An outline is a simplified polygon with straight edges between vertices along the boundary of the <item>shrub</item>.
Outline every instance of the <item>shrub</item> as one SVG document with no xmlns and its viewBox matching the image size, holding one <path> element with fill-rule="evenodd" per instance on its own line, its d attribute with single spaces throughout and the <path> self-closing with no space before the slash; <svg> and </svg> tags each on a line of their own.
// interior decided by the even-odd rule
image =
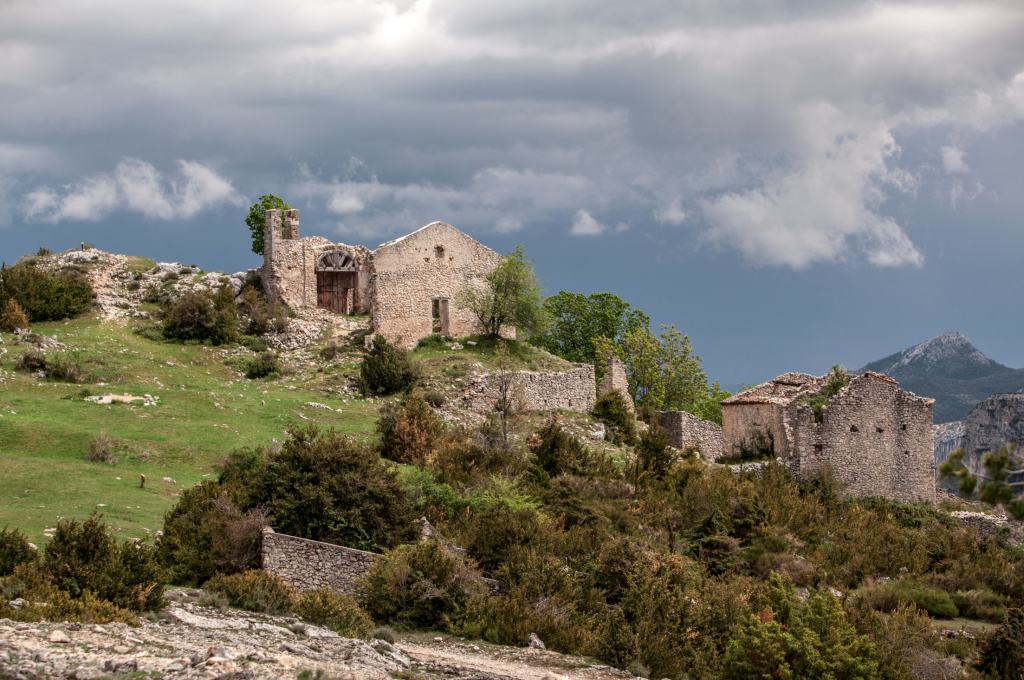
<svg viewBox="0 0 1024 680">
<path fill-rule="evenodd" d="M 415 538 L 412 511 L 394 468 L 383 462 L 374 450 L 363 446 L 333 430 L 321 431 L 311 424 L 306 430 L 295 430 L 277 453 L 271 453 L 254 480 L 250 504 L 264 503 L 268 514 L 275 518 L 275 527 L 286 534 L 378 552 Z"/>
<path fill-rule="evenodd" d="M 207 590 L 223 593 L 228 599 L 231 605 L 250 611 L 276 614 L 292 610 L 297 602 L 298 596 L 296 589 L 288 585 L 279 577 L 260 569 L 254 569 L 238 574 L 228 575 L 218 574 L 207 581 L 204 587 Z"/>
<path fill-rule="evenodd" d="M 89 308 L 92 302 L 93 290 L 87 278 L 79 272 L 71 271 L 64 271 L 57 273 L 48 273 L 28 264 L 22 264 L 0 269 L 0 309 L 7 310 L 8 300 L 14 299 L 31 322 L 58 320 L 75 317 Z"/>
<path fill-rule="evenodd" d="M 150 284 L 143 293 L 142 298 L 145 303 L 158 304 L 161 300 L 161 292 L 159 286 L 155 284 Z"/>
<path fill-rule="evenodd" d="M 16 300 L 13 297 L 6 300 L 0 313 L 0 331 L 12 333 L 17 329 L 21 329 L 28 328 L 29 322 L 26 314 Z"/>
<path fill-rule="evenodd" d="M 28 351 L 19 357 L 15 364 L 16 369 L 28 372 L 33 372 L 43 370 L 45 371 L 47 367 L 46 355 L 43 351 L 33 348 Z"/>
<path fill-rule="evenodd" d="M 902 605 L 912 604 L 928 612 L 933 616 L 945 618 L 954 618 L 959 615 L 959 611 L 950 596 L 942 590 L 924 585 L 913 579 L 905 579 L 900 581 L 892 581 L 884 583 L 867 585 L 853 592 L 850 596 L 854 604 L 883 612 L 895 611 Z"/>
<path fill-rule="evenodd" d="M 332 361 L 340 355 L 342 351 L 335 340 L 330 340 L 325 347 L 320 350 L 319 355 L 323 360 Z"/>
<path fill-rule="evenodd" d="M 988 589 L 973 589 L 966 591 L 958 591 L 949 596 L 951 601 L 959 611 L 961 616 L 998 622 L 1005 618 L 1005 606 L 1006 598 Z"/>
<path fill-rule="evenodd" d="M 86 456 L 86 460 L 90 462 L 100 462 L 112 465 L 116 464 L 117 460 L 113 453 L 114 444 L 112 438 L 102 431 L 98 436 L 89 446 Z"/>
<path fill-rule="evenodd" d="M 281 368 L 278 362 L 277 356 L 271 352 L 263 352 L 248 363 L 245 372 L 247 378 L 252 379 L 262 379 L 276 376 L 281 373 Z"/>
<path fill-rule="evenodd" d="M 405 351 L 388 342 L 383 336 L 378 334 L 374 338 L 370 351 L 361 364 L 359 385 L 362 392 L 368 395 L 385 395 L 407 390 L 416 382 L 416 372 Z"/>
<path fill-rule="evenodd" d="M 539 466 L 550 477 L 568 474 L 592 478 L 596 477 L 609 478 L 617 472 L 614 463 L 606 456 L 591 452 L 577 439 L 560 427 L 555 418 L 552 418 L 547 425 L 536 432 L 540 442 L 535 446 L 531 444 Z"/>
<path fill-rule="evenodd" d="M 1024 610 L 1012 607 L 1007 609 L 1005 618 L 1001 627 L 981 644 L 981 653 L 977 668 L 982 672 L 995 677 L 1008 678 L 1020 678 L 1024 673 Z"/>
<path fill-rule="evenodd" d="M 308 591 L 301 596 L 294 612 L 304 619 L 316 625 L 323 625 L 346 638 L 368 639 L 373 631 L 373 621 L 359 606 L 354 599 L 346 595 L 341 595 L 327 587 L 312 591 Z"/>
<path fill-rule="evenodd" d="M 435 408 L 440 408 L 445 402 L 445 396 L 435 391 L 428 391 L 423 396 L 424 400 L 431 406 Z"/>
<path fill-rule="evenodd" d="M 33 563 L 36 559 L 36 552 L 31 546 L 26 536 L 17 529 L 9 529 L 5 526 L 0 532 L 0 577 L 7 576 L 13 573 L 15 568 L 19 565 Z"/>
<path fill-rule="evenodd" d="M 40 247 L 36 253 L 36 257 L 43 257 L 50 256 L 53 254 L 51 250 L 45 247 Z"/>
<path fill-rule="evenodd" d="M 217 526 L 214 516 L 215 510 L 212 501 L 227 492 L 213 481 L 205 481 L 201 484 L 183 490 L 178 501 L 164 516 L 163 535 L 157 544 L 158 558 L 167 571 L 168 580 L 175 584 L 199 586 L 221 570 L 219 566 L 223 559 L 214 542 L 214 536 Z"/>
<path fill-rule="evenodd" d="M 240 295 L 244 295 L 249 289 L 256 289 L 259 293 L 264 293 L 264 289 L 261 277 L 256 272 L 251 272 L 246 275 L 239 293 Z"/>
<path fill-rule="evenodd" d="M 638 660 L 634 660 L 628 664 L 625 670 L 635 677 L 648 678 L 650 677 L 651 671 L 648 667 Z"/>
<path fill-rule="evenodd" d="M 89 591 L 119 607 L 133 611 L 156 610 L 164 605 L 161 590 L 162 578 L 153 547 L 130 541 L 119 544 L 107 531 L 107 527 L 94 512 L 89 518 L 81 523 L 70 518 L 58 521 L 53 538 L 46 546 L 40 568 L 41 573 L 58 589 L 77 599 Z"/>
<path fill-rule="evenodd" d="M 381 437 L 380 450 L 381 455 L 397 462 L 414 462 L 424 460 L 438 443 L 443 433 L 443 425 L 421 396 L 415 393 L 408 393 L 404 398 L 401 406 L 391 403 L 385 404 L 380 410 L 381 416 L 377 423 L 376 428 Z"/>
<path fill-rule="evenodd" d="M 443 336 L 439 334 L 432 334 L 422 338 L 417 342 L 417 348 L 441 348 L 454 341 L 450 336 Z"/>
<path fill-rule="evenodd" d="M 190 291 L 183 294 L 177 301 L 165 305 L 163 316 L 163 335 L 169 339 L 185 342 L 189 341 L 206 342 L 216 345 L 237 341 L 237 316 L 233 305 L 224 305 L 218 308 L 213 297 L 207 292 Z"/>
<path fill-rule="evenodd" d="M 411 545 L 399 546 L 375 561 L 370 571 L 361 581 L 366 593 L 363 606 L 375 619 L 383 621 L 397 621 L 423 627 L 436 627 L 446 624 L 449 617 L 463 605 L 476 584 L 474 571 L 458 557 L 448 552 L 439 540 L 431 540 Z"/>
<path fill-rule="evenodd" d="M 525 508 L 514 510 L 504 504 L 498 504 L 476 515 L 473 519 L 467 549 L 478 561 L 481 567 L 485 570 L 493 572 L 505 561 L 510 553 L 517 548 L 528 544 L 540 532 L 540 522 L 536 512 L 531 509 Z"/>
<path fill-rule="evenodd" d="M 76 353 L 64 352 L 66 353 L 56 353 L 46 358 L 47 372 L 49 377 L 70 383 L 77 383 L 85 377 L 85 372 L 81 364 L 79 357 Z"/>
<path fill-rule="evenodd" d="M 105 624 L 114 622 L 137 626 L 138 620 L 133 612 L 100 598 L 90 591 L 85 591 L 80 598 L 73 598 L 66 592 L 46 587 L 22 594 L 30 603 L 17 610 L 6 610 L 0 604 L 0 616 L 20 621 L 74 621 L 87 624 Z"/>
<path fill-rule="evenodd" d="M 635 417 L 628 407 L 625 396 L 618 390 L 613 390 L 598 398 L 591 413 L 598 420 L 605 424 L 607 428 L 606 439 L 612 441 L 617 445 L 634 445 L 636 441 Z"/>
<path fill-rule="evenodd" d="M 267 350 L 268 346 L 267 341 L 260 337 L 249 335 L 239 335 L 238 339 L 238 343 L 246 347 L 255 352 L 263 352 Z"/>
<path fill-rule="evenodd" d="M 373 634 L 373 638 L 383 640 L 391 644 L 395 644 L 397 637 L 394 630 L 388 626 L 379 626 L 374 629 Z"/>
<path fill-rule="evenodd" d="M 126 286 L 128 291 L 132 292 L 136 292 L 140 290 L 141 286 L 140 282 L 137 280 L 132 280 Z"/>
</svg>

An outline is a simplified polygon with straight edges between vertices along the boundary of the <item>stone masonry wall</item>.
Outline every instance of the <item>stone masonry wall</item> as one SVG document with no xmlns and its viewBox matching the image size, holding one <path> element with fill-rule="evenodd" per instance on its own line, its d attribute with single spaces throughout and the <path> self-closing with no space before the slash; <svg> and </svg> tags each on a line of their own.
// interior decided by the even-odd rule
<svg viewBox="0 0 1024 680">
<path fill-rule="evenodd" d="M 276 533 L 269 529 L 265 529 L 262 538 L 262 566 L 267 572 L 278 576 L 301 592 L 327 587 L 354 597 L 358 592 L 355 582 L 368 572 L 379 555 L 354 549 Z"/>
<path fill-rule="evenodd" d="M 681 450 L 691 447 L 698 447 L 704 460 L 714 461 L 723 456 L 726 449 L 722 428 L 715 423 L 703 420 L 689 413 L 681 411 L 658 411 L 660 425 L 666 429 L 670 445 Z"/>
<path fill-rule="evenodd" d="M 765 403 L 723 404 L 723 451 L 726 456 L 738 456 L 744 448 L 750 448 L 757 433 L 761 433 L 773 443 L 775 455 L 782 457 L 789 464 L 788 441 L 787 431 L 783 421 L 781 404 Z"/>
<path fill-rule="evenodd" d="M 805 404 L 796 401 L 786 411 L 795 412 L 793 455 L 799 462 L 799 474 L 807 477 L 827 468 L 845 484 L 847 494 L 856 497 L 875 495 L 907 502 L 922 500 L 934 502 L 935 498 L 932 401 L 918 397 L 899 388 L 895 381 L 869 372 L 856 378 L 823 409 L 823 423 L 816 423 L 811 408 Z"/>
<path fill-rule="evenodd" d="M 614 390 L 619 390 L 624 398 L 628 408 L 631 413 L 635 413 L 635 407 L 629 391 L 628 380 L 625 365 L 622 361 L 614 357 L 608 357 L 607 362 L 608 368 L 598 388 L 598 396 L 603 396 Z"/>
<path fill-rule="evenodd" d="M 260 269 L 260 276 L 270 302 L 282 301 L 292 308 L 317 307 L 317 290 L 316 263 L 319 256 L 326 251 L 335 250 L 345 251 L 355 261 L 359 271 L 357 286 L 353 296 L 353 310 L 361 312 L 370 312 L 372 268 L 372 253 L 363 246 L 352 246 L 334 243 L 323 237 L 299 238 L 298 210 L 267 210 L 264 238 L 264 264 Z M 285 236 L 281 236 L 283 211 Z"/>
<path fill-rule="evenodd" d="M 459 308 L 455 303 L 455 296 L 466 286 L 484 287 L 486 275 L 491 272 L 501 259 L 500 255 L 445 222 L 434 222 L 404 237 L 379 246 L 373 257 L 375 273 L 372 285 L 374 324 L 374 332 L 406 348 L 414 347 L 418 340 L 433 333 L 433 299 L 448 300 L 448 335 L 459 337 L 480 333 L 482 329 L 476 316 L 468 309 Z"/>
<path fill-rule="evenodd" d="M 596 399 L 594 367 L 590 364 L 575 364 L 576 368 L 561 373 L 550 373 L 523 371 L 517 373 L 523 387 L 523 396 L 528 410 L 551 410 L 558 409 L 584 413 L 588 413 L 593 409 Z M 498 396 L 489 374 L 483 374 L 473 386 L 473 390 L 463 398 L 468 408 L 480 413 L 488 413 L 492 411 Z"/>
</svg>

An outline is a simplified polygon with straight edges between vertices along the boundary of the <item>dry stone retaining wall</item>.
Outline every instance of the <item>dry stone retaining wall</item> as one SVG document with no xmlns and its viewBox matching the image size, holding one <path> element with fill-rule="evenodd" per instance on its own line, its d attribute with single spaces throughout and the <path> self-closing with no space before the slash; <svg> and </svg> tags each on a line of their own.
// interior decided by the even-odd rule
<svg viewBox="0 0 1024 680">
<path fill-rule="evenodd" d="M 354 549 L 277 533 L 265 528 L 262 538 L 262 566 L 267 572 L 277 576 L 301 592 L 327 587 L 354 597 L 358 592 L 356 581 L 367 573 L 380 555 Z"/>
<path fill-rule="evenodd" d="M 592 364 L 575 364 L 576 368 L 563 372 L 539 372 L 521 371 L 516 374 L 522 386 L 525 405 L 528 410 L 553 410 L 558 409 L 584 413 L 588 413 L 593 409 L 596 399 L 594 368 Z M 476 391 L 468 393 L 464 399 L 469 408 L 479 413 L 488 413 L 492 411 L 498 398 L 498 393 L 491 373 L 482 375 L 476 385 Z"/>
<path fill-rule="evenodd" d="M 607 361 L 608 367 L 607 371 L 598 389 L 598 395 L 603 396 L 614 390 L 620 391 L 628 408 L 631 413 L 635 413 L 635 407 L 629 391 L 628 380 L 624 363 L 620 360 L 614 357 L 608 357 Z"/>
<path fill-rule="evenodd" d="M 713 461 L 725 455 L 725 442 L 723 436 L 722 428 L 715 423 L 703 420 L 686 412 L 680 411 L 658 411 L 659 424 L 665 428 L 668 435 L 670 445 L 681 450 L 691 447 L 698 447 L 703 459 Z"/>
</svg>

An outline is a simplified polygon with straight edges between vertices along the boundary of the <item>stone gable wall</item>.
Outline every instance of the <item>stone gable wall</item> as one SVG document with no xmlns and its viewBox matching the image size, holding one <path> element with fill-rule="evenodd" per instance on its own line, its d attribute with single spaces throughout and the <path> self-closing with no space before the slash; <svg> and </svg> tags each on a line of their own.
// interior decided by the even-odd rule
<svg viewBox="0 0 1024 680">
<path fill-rule="evenodd" d="M 681 450 L 691 447 L 698 447 L 703 459 L 713 461 L 725 455 L 726 448 L 722 428 L 715 423 L 703 420 L 689 413 L 681 411 L 658 411 L 660 425 L 666 429 L 670 445 Z"/>
<path fill-rule="evenodd" d="M 485 287 L 485 277 L 500 262 L 500 255 L 444 222 L 435 222 L 407 236 L 380 246 L 374 253 L 375 276 L 372 285 L 372 305 L 374 317 L 374 332 L 406 348 L 414 347 L 418 340 L 433 333 L 432 303 L 434 299 L 448 300 L 448 336 L 461 337 L 480 333 L 482 329 L 477 318 L 470 310 L 457 307 L 455 297 L 465 286 Z M 437 247 L 444 249 L 441 257 L 434 256 Z"/>
<path fill-rule="evenodd" d="M 847 494 L 856 497 L 875 495 L 909 502 L 935 499 L 932 402 L 900 389 L 897 383 L 883 376 L 868 373 L 854 378 L 823 410 L 823 423 L 815 423 L 813 411 L 800 399 L 814 393 L 809 391 L 787 401 L 753 400 L 742 403 L 723 403 L 723 435 L 726 451 L 735 456 L 757 431 L 773 437 L 774 453 L 786 463 L 797 477 L 804 478 L 828 470 L 845 484 Z"/>
<path fill-rule="evenodd" d="M 900 389 L 895 381 L 868 374 L 857 377 L 823 409 L 824 423 L 816 423 L 810 406 L 796 402 L 791 406 L 795 411 L 793 458 L 798 459 L 800 475 L 809 476 L 829 468 L 846 486 L 846 494 L 856 497 L 875 495 L 907 502 L 935 500 L 933 426 L 931 402 Z"/>
<path fill-rule="evenodd" d="M 575 364 L 576 368 L 563 372 L 552 373 L 523 371 L 517 373 L 522 383 L 524 399 L 528 410 L 550 410 L 559 409 L 583 413 L 588 413 L 593 409 L 596 399 L 594 367 L 590 364 Z M 481 376 L 470 393 L 463 398 L 467 407 L 479 413 L 491 413 L 498 396 L 497 391 L 488 373 Z"/>
<path fill-rule="evenodd" d="M 367 573 L 380 555 L 354 549 L 281 534 L 265 529 L 262 536 L 262 568 L 302 592 L 328 587 L 336 591 L 354 596 L 359 592 L 355 582 Z"/>
<path fill-rule="evenodd" d="M 635 406 L 630 395 L 627 375 L 625 365 L 622 361 L 614 357 L 608 357 L 607 362 L 608 368 L 598 388 L 598 396 L 603 396 L 614 390 L 619 390 L 623 397 L 630 412 L 635 414 Z"/>
</svg>

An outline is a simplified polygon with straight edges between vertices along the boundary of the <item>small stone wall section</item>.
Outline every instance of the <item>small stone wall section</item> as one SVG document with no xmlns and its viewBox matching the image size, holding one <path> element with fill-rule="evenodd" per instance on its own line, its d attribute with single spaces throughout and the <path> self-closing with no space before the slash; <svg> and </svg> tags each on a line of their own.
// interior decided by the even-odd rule
<svg viewBox="0 0 1024 680">
<path fill-rule="evenodd" d="M 598 388 L 598 396 L 603 396 L 614 390 L 620 391 L 630 412 L 635 414 L 635 406 L 630 395 L 626 370 L 624 362 L 614 357 L 607 357 L 607 370 Z"/>
<path fill-rule="evenodd" d="M 358 595 L 357 580 L 366 574 L 380 555 L 350 548 L 277 533 L 268 528 L 264 530 L 262 537 L 262 566 L 267 572 L 277 576 L 301 592 L 328 587 L 336 591 L 353 596 Z"/>
<path fill-rule="evenodd" d="M 593 364 L 575 364 L 576 368 L 563 372 L 538 372 L 522 371 L 516 373 L 522 385 L 526 409 L 534 411 L 551 410 L 557 409 L 585 413 L 592 411 L 596 400 L 595 376 Z M 472 387 L 472 391 L 463 398 L 467 408 L 483 414 L 492 412 L 498 397 L 496 388 L 491 384 L 491 373 L 484 373 Z"/>
<path fill-rule="evenodd" d="M 692 447 L 698 448 L 703 459 L 713 461 L 725 455 L 725 443 L 721 427 L 715 423 L 703 420 L 689 413 L 682 411 L 658 411 L 659 424 L 666 430 L 670 445 L 678 449 L 683 450 Z"/>
</svg>

